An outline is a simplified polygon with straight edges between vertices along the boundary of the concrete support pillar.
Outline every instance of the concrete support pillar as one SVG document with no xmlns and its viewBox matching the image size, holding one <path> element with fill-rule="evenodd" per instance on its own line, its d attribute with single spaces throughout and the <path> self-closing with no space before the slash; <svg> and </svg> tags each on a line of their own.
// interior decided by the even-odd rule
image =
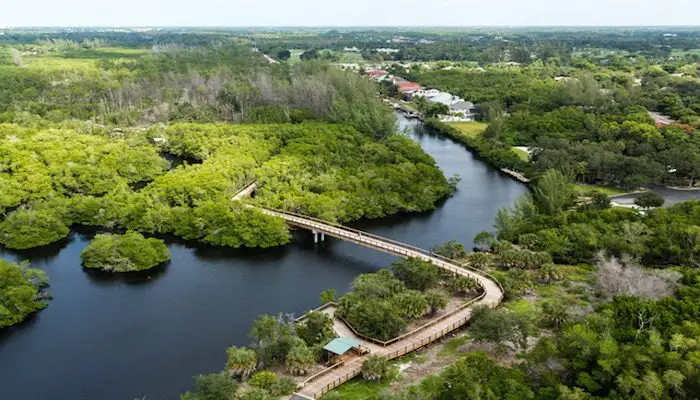
<svg viewBox="0 0 700 400">
<path fill-rule="evenodd" d="M 312 230 L 312 232 L 314 236 L 314 243 L 318 243 L 318 232 L 314 230 Z"/>
<path fill-rule="evenodd" d="M 320 237 L 321 242 L 324 242 L 325 240 L 325 233 L 321 232 L 321 239 Z"/>
</svg>

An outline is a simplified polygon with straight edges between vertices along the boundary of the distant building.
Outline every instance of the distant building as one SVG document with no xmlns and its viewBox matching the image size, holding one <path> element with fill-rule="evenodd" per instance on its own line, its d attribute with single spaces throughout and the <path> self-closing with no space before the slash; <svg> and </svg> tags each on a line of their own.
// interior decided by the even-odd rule
<svg viewBox="0 0 700 400">
<path fill-rule="evenodd" d="M 365 71 L 366 75 L 378 81 L 380 81 L 384 80 L 388 76 L 388 72 L 384 70 L 378 69 L 372 69 L 374 70 L 369 70 Z"/>
<path fill-rule="evenodd" d="M 390 54 L 397 53 L 401 50 L 398 49 L 388 48 L 378 48 L 374 50 L 380 53 Z"/>
<path fill-rule="evenodd" d="M 475 106 L 472 102 L 466 101 L 460 101 L 455 103 L 450 106 L 450 111 L 454 114 L 462 114 L 465 119 L 473 120 L 477 110 Z"/>
<path fill-rule="evenodd" d="M 345 47 L 343 50 L 343 51 L 348 52 L 360 52 L 360 50 L 356 47 Z"/>
<path fill-rule="evenodd" d="M 420 90 L 421 90 L 421 86 L 417 83 L 405 81 L 401 82 L 397 82 L 396 84 L 398 87 L 399 91 L 403 93 L 405 95 L 410 95 Z"/>
<path fill-rule="evenodd" d="M 419 90 L 412 94 L 413 97 L 423 97 L 428 101 L 434 103 L 438 103 L 446 105 L 449 109 L 449 114 L 440 117 L 442 121 L 473 121 L 477 112 L 475 105 L 471 102 L 454 95 L 434 89 L 428 89 L 426 90 Z"/>
<path fill-rule="evenodd" d="M 565 82 L 573 80 L 574 78 L 566 76 L 558 76 L 554 77 L 554 80 L 558 82 Z"/>
</svg>

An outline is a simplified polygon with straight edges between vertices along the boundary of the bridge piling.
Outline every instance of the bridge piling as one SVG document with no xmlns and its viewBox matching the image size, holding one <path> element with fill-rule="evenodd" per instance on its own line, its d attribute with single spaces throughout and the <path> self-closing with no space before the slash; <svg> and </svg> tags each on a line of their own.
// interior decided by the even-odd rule
<svg viewBox="0 0 700 400">
<path fill-rule="evenodd" d="M 320 242 L 324 242 L 325 240 L 325 233 L 323 232 L 319 232 L 315 230 L 312 230 L 312 232 L 314 236 L 314 242 L 315 244 L 319 243 L 319 233 L 320 235 Z"/>
</svg>

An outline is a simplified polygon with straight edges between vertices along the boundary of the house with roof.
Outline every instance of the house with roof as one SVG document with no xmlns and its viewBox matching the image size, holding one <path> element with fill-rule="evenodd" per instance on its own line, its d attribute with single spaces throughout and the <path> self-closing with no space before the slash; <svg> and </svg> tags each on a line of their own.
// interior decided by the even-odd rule
<svg viewBox="0 0 700 400">
<path fill-rule="evenodd" d="M 459 101 L 449 106 L 451 114 L 455 117 L 462 118 L 461 120 L 466 121 L 474 121 L 477 111 L 476 107 L 472 102 L 466 101 Z"/>
<path fill-rule="evenodd" d="M 474 121 L 477 111 L 477 110 L 474 104 L 459 97 L 446 92 L 442 92 L 435 89 L 416 91 L 412 96 L 419 96 L 423 97 L 428 101 L 434 103 L 438 103 L 446 105 L 449 109 L 449 114 L 440 117 L 442 121 Z"/>
<path fill-rule="evenodd" d="M 388 72 L 384 70 L 378 69 L 371 69 L 365 71 L 365 74 L 375 80 L 380 81 L 381 81 L 387 78 L 388 74 Z"/>
<path fill-rule="evenodd" d="M 409 96 L 418 91 L 421 90 L 421 86 L 417 83 L 406 81 L 400 81 L 395 83 L 401 93 L 407 96 Z"/>
</svg>

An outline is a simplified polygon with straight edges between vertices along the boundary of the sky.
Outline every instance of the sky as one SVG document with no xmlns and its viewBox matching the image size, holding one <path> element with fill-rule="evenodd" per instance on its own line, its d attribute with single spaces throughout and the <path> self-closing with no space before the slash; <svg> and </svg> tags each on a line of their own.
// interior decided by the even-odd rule
<svg viewBox="0 0 700 400">
<path fill-rule="evenodd" d="M 593 26 L 700 25 L 700 0 L 388 0 L 0 0 L 0 26 L 273 26 Z"/>
</svg>

